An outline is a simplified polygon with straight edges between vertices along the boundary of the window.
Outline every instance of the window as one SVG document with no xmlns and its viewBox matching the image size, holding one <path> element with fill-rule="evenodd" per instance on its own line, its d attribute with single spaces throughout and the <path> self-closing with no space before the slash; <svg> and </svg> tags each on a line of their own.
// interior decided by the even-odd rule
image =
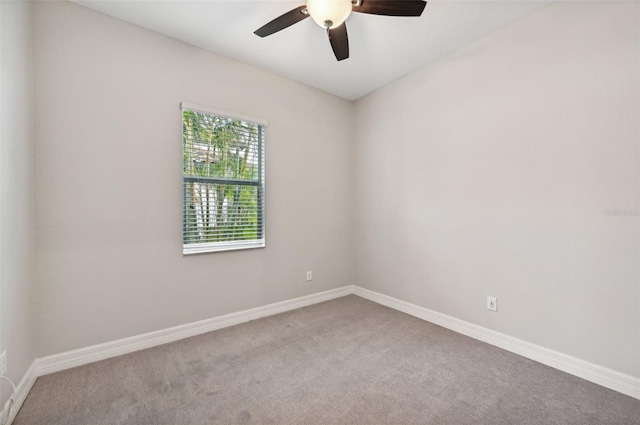
<svg viewBox="0 0 640 425">
<path fill-rule="evenodd" d="M 259 120 L 211 110 L 207 108 L 182 103 L 183 135 L 183 253 L 186 254 L 265 247 L 264 180 L 264 142 L 266 122 Z"/>
</svg>

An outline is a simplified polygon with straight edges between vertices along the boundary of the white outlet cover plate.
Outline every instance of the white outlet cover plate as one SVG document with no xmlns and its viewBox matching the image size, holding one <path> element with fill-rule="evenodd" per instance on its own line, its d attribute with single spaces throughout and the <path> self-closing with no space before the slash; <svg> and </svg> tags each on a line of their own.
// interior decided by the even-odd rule
<svg viewBox="0 0 640 425">
<path fill-rule="evenodd" d="M 497 298 L 488 296 L 487 299 L 487 309 L 491 310 L 492 311 L 497 311 Z"/>
</svg>

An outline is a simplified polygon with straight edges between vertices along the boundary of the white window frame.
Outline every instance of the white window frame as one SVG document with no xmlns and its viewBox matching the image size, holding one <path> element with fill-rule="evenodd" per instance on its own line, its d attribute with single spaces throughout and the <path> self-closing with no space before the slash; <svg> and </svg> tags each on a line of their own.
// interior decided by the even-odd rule
<svg viewBox="0 0 640 425">
<path fill-rule="evenodd" d="M 256 240 L 244 241 L 233 241 L 184 244 L 185 232 L 185 214 L 184 210 L 186 201 L 184 193 L 185 176 L 182 170 L 182 177 L 183 196 L 182 203 L 183 239 L 183 254 L 186 255 L 216 252 L 261 248 L 266 247 L 266 215 L 265 206 L 266 202 L 265 187 L 265 136 L 263 133 L 261 142 L 261 154 L 260 185 L 262 189 L 262 233 L 262 238 Z M 265 131 L 268 124 L 267 120 L 210 107 L 186 102 L 181 102 L 181 129 L 183 124 L 183 113 L 185 110 L 203 113 L 248 122 L 259 125 Z M 184 133 L 182 136 L 181 149 L 184 150 Z M 182 160 L 182 151 L 180 156 Z M 180 169 L 183 170 L 183 164 Z"/>
</svg>

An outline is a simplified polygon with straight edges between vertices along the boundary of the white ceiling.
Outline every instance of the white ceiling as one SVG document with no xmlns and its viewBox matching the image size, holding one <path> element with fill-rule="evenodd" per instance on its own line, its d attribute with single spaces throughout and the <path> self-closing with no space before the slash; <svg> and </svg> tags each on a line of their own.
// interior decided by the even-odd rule
<svg viewBox="0 0 640 425">
<path fill-rule="evenodd" d="M 274 18 L 304 3 L 304 0 L 294 1 L 285 0 L 139 1 L 88 1 L 78 0 L 77 3 L 89 8 L 219 54 L 266 70 L 350 100 L 355 100 L 387 84 L 506 26 L 546 5 L 552 1 L 496 0 L 430 0 L 420 18 L 400 18 L 352 13 L 347 22 L 350 50 L 350 58 L 340 62 L 336 61 L 324 30 L 309 18 L 266 38 L 261 38 L 253 34 L 255 30 Z"/>
</svg>

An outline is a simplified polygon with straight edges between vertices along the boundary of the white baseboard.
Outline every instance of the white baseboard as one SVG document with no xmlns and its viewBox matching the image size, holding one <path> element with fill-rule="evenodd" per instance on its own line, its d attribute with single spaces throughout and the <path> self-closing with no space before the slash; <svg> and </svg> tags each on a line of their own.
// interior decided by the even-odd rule
<svg viewBox="0 0 640 425">
<path fill-rule="evenodd" d="M 70 368 L 118 356 L 231 326 L 352 294 L 361 297 L 490 344 L 635 398 L 640 400 L 640 379 L 546 348 L 413 304 L 357 286 L 351 285 L 322 292 L 187 324 L 66 352 L 36 359 L 18 385 L 14 406 L 9 425 L 22 405 L 37 377 Z"/>
<path fill-rule="evenodd" d="M 36 359 L 35 363 L 37 376 L 40 376 L 102 360 L 145 349 L 201 334 L 272 315 L 296 309 L 351 294 L 353 290 L 352 285 L 339 288 L 242 311 L 157 331 L 96 345 Z"/>
<path fill-rule="evenodd" d="M 30 366 L 25 373 L 23 377 L 18 384 L 16 389 L 16 393 L 14 396 L 14 402 L 12 406 L 10 415 L 7 424 L 11 425 L 22 405 L 23 404 L 37 377 L 36 371 L 35 360 Z"/>
<path fill-rule="evenodd" d="M 354 286 L 353 294 L 435 324 L 514 353 L 546 365 L 635 398 L 640 400 L 640 378 L 635 377 L 537 345 L 453 317 L 373 291 L 356 286 Z"/>
</svg>

